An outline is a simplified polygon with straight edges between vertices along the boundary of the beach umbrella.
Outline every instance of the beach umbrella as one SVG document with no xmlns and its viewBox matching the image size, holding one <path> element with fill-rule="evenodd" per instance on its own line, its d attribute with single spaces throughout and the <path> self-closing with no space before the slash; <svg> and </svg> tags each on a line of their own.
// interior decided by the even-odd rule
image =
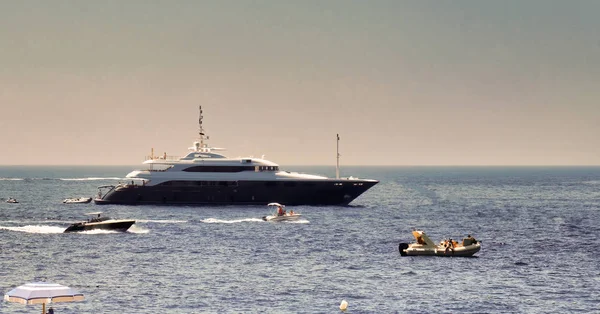
<svg viewBox="0 0 600 314">
<path fill-rule="evenodd" d="M 20 286 L 10 291 L 4 295 L 4 300 L 10 302 L 15 302 L 28 305 L 29 304 L 42 304 L 42 314 L 45 314 L 46 303 L 69 302 L 76 301 L 80 301 L 84 299 L 84 295 L 66 286 L 58 284 L 42 282 L 36 282 L 34 283 L 29 283 Z"/>
</svg>

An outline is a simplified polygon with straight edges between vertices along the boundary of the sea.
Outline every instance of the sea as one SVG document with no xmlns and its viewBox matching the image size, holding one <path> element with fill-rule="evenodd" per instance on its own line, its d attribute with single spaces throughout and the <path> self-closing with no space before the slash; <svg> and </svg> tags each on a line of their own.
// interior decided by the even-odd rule
<svg viewBox="0 0 600 314">
<path fill-rule="evenodd" d="M 403 167 L 347 166 L 341 169 L 342 176 L 376 179 L 381 182 L 346 206 L 287 206 L 305 217 L 297 222 L 265 222 L 260 218 L 271 213 L 267 206 L 139 206 L 80 204 L 62 204 L 64 198 L 95 196 L 98 186 L 119 183 L 134 166 L 0 166 L 0 288 L 3 294 L 25 283 L 42 281 L 66 285 L 84 294 L 84 301 L 52 304 L 56 314 L 73 313 L 339 313 L 342 300 L 348 303 L 346 313 L 600 313 L 600 167 Z M 482 242 L 482 250 L 473 257 L 402 257 L 397 249 L 400 242 L 414 242 L 411 231 L 415 229 L 424 230 L 434 242 L 449 238 L 461 239 L 470 234 Z M 84 219 L 87 212 L 101 211 L 109 217 L 135 219 L 135 225 L 126 233 L 105 232 L 62 233 L 69 224 Z M 26 305 L 1 301 L 0 313 L 40 313 L 41 305 Z M 327 166 L 280 167 L 286 170 L 335 176 L 335 168 Z M 13 205 L 3 201 L 10 196 L 21 202 Z"/>
</svg>

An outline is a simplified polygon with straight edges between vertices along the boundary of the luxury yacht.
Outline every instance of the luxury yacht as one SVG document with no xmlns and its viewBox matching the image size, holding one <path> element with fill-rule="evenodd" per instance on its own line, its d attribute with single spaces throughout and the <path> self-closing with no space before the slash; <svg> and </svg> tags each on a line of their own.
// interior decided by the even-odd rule
<svg viewBox="0 0 600 314">
<path fill-rule="evenodd" d="M 279 165 L 271 161 L 260 158 L 247 157 L 229 158 L 217 152 L 224 149 L 210 147 L 205 143 L 208 139 L 204 132 L 202 124 L 202 110 L 200 106 L 199 127 L 199 141 L 194 142 L 187 155 L 180 157 L 167 156 L 165 152 L 162 156 L 154 156 L 153 152 L 144 162 L 145 169 L 130 172 L 126 177 L 128 181 L 116 185 L 100 186 L 97 196 L 94 200 L 96 204 L 118 204 L 141 205 L 149 204 L 194 205 L 215 204 L 260 205 L 272 202 L 278 202 L 290 205 L 347 205 L 380 181 L 354 178 L 339 178 L 339 152 L 336 178 L 280 170 Z"/>
</svg>

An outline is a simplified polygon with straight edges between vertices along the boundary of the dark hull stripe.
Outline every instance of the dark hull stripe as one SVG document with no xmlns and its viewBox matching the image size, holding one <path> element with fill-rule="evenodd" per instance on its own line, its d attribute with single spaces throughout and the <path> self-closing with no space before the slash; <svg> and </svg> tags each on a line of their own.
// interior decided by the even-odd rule
<svg viewBox="0 0 600 314">
<path fill-rule="evenodd" d="M 288 205 L 347 205 L 371 187 L 378 183 L 378 181 L 333 181 L 313 182 L 309 184 L 298 183 L 294 186 L 277 185 L 271 186 L 259 181 L 240 181 L 237 186 L 146 186 L 132 185 L 111 190 L 100 199 L 95 199 L 96 204 L 148 205 L 153 204 L 184 205 L 211 205 L 215 204 L 230 205 L 262 205 L 272 202 L 277 202 Z"/>
<path fill-rule="evenodd" d="M 128 230 L 135 222 L 129 221 L 116 223 L 106 224 L 97 224 L 93 225 L 79 224 L 75 224 L 68 227 L 64 232 L 77 232 L 93 230 L 107 230 L 124 232 Z"/>
</svg>

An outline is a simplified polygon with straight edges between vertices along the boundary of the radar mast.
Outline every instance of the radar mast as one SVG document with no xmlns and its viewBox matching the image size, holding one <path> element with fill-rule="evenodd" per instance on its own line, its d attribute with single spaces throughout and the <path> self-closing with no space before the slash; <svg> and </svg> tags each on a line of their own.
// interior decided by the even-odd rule
<svg viewBox="0 0 600 314">
<path fill-rule="evenodd" d="M 337 135 L 336 152 L 336 156 L 337 160 L 336 165 L 336 179 L 339 179 L 339 160 L 340 156 L 339 149 L 339 142 L 340 138 L 338 133 Z"/>
<path fill-rule="evenodd" d="M 203 127 L 203 113 L 202 108 L 203 107 L 199 106 L 199 143 L 195 145 L 196 147 L 196 151 L 200 151 L 205 152 L 209 151 L 208 145 L 204 143 L 204 141 L 209 139 L 209 137 L 205 135 Z"/>
</svg>

